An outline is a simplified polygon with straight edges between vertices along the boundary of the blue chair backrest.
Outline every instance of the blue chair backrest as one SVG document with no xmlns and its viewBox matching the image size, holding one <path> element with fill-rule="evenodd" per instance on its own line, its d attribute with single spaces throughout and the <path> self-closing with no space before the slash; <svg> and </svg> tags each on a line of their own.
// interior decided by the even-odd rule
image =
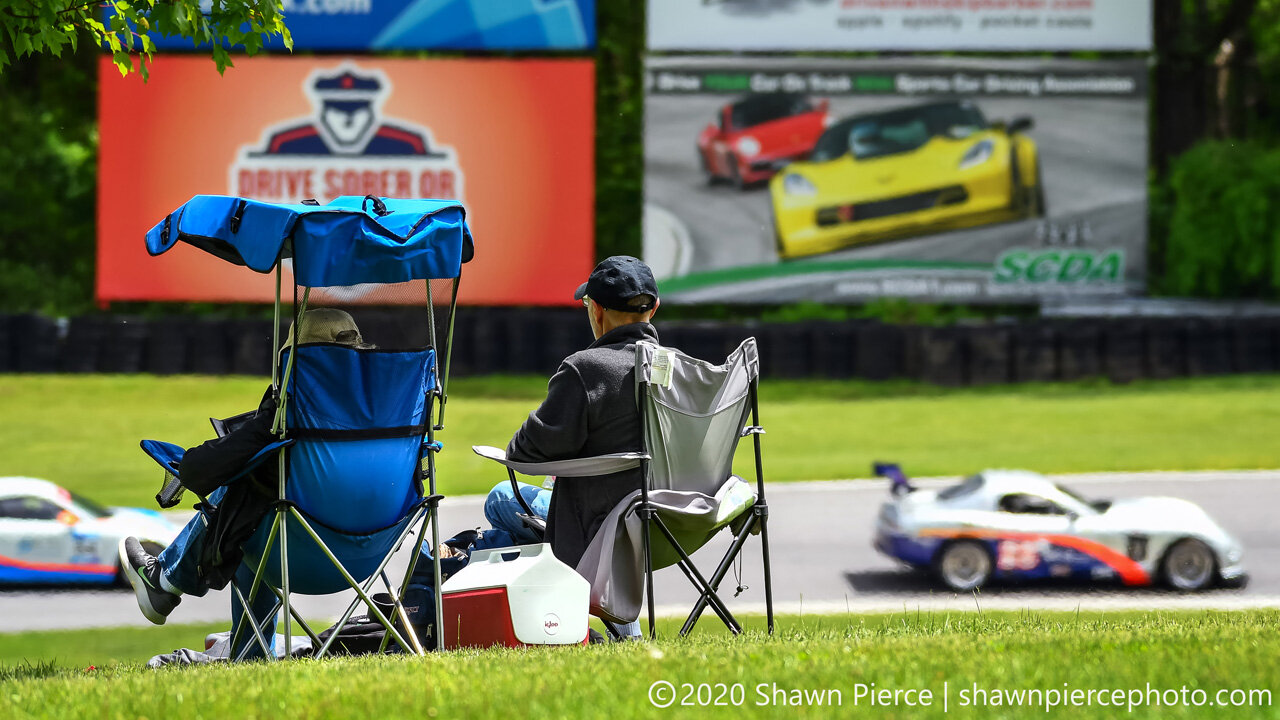
<svg viewBox="0 0 1280 720">
<path fill-rule="evenodd" d="M 325 343 L 299 346 L 290 388 L 286 434 L 297 442 L 290 450 L 286 497 L 311 517 L 332 528 L 351 534 L 369 533 L 397 522 L 421 495 L 420 470 L 421 447 L 428 417 L 426 398 L 434 383 L 435 354 L 433 350 L 401 351 L 353 348 Z M 284 351 L 282 361 L 287 363 L 289 351 Z"/>
</svg>

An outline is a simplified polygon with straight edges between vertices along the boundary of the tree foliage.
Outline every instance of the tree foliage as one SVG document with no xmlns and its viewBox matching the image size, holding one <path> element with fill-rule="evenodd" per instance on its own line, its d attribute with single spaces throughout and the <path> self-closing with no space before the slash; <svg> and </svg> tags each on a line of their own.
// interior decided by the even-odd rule
<svg viewBox="0 0 1280 720">
<path fill-rule="evenodd" d="M 643 124 L 644 120 L 643 57 L 645 46 L 645 0 L 610 0 L 597 3 L 598 43 L 596 54 L 596 253 L 601 258 L 617 254 L 640 255 L 643 184 Z"/>
<path fill-rule="evenodd" d="M 1277 100 L 1280 77 L 1276 64 L 1280 59 L 1280 0 L 1162 0 L 1155 5 L 1155 53 L 1152 142 L 1153 166 L 1163 176 L 1171 160 L 1205 138 L 1273 137 L 1280 126 L 1280 104 Z"/>
<path fill-rule="evenodd" d="M 1167 265 L 1155 288 L 1171 295 L 1216 298 L 1251 298 L 1275 300 L 1280 296 L 1280 205 L 1273 200 L 1280 195 L 1280 148 L 1254 141 L 1234 142 L 1212 140 L 1201 143 L 1176 159 L 1171 165 L 1168 183 L 1154 199 L 1167 213 Z"/>
<path fill-rule="evenodd" d="M 0 307 L 5 312 L 41 311 L 52 314 L 76 314 L 93 309 L 96 175 L 98 146 L 95 95 L 97 49 L 84 44 L 78 51 L 59 58 L 49 54 L 33 54 L 18 60 L 0 76 L 0 123 L 5 129 L 0 140 L 0 238 Z"/>
<path fill-rule="evenodd" d="M 177 36 L 191 39 L 195 45 L 207 44 L 220 73 L 232 63 L 228 48 L 239 45 L 250 56 L 262 48 L 263 35 L 281 35 L 289 48 L 293 42 L 284 23 L 281 0 L 0 0 L 0 70 L 17 59 L 37 54 L 48 54 L 58 57 L 67 49 L 74 51 L 82 41 L 109 49 L 116 66 L 124 76 L 137 69 L 145 79 L 148 74 L 148 63 L 156 48 L 153 36 Z"/>
<path fill-rule="evenodd" d="M 1280 189 L 1268 180 L 1267 173 L 1279 169 L 1273 148 L 1280 137 L 1280 0 L 1162 0 L 1155 4 L 1155 53 L 1151 115 L 1152 182 L 1150 186 L 1149 281 L 1152 292 L 1181 296 L 1280 298 L 1280 282 L 1274 220 L 1267 193 Z"/>
</svg>

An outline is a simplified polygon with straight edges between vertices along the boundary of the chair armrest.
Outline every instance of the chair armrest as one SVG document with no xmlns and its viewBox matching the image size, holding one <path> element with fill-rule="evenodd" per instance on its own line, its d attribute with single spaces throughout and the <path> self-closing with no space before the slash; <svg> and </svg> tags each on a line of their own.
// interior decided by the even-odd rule
<svg viewBox="0 0 1280 720">
<path fill-rule="evenodd" d="M 154 440 L 144 440 L 140 442 L 141 449 L 165 470 L 165 479 L 161 490 L 156 497 L 157 503 L 163 508 L 175 507 L 180 501 L 184 487 L 179 472 L 185 449 L 175 444 Z M 269 459 L 276 452 L 295 443 L 294 439 L 290 438 L 268 444 L 252 456 L 241 469 L 223 482 L 226 486 L 240 479 Z"/>
<path fill-rule="evenodd" d="M 489 446 L 473 446 L 473 451 L 479 456 L 493 460 L 510 469 L 525 475 L 553 475 L 559 477 L 575 477 L 605 475 L 639 467 L 641 461 L 650 458 L 648 454 L 636 452 L 615 453 L 583 458 L 535 463 L 525 463 L 508 460 L 504 450 Z"/>
</svg>

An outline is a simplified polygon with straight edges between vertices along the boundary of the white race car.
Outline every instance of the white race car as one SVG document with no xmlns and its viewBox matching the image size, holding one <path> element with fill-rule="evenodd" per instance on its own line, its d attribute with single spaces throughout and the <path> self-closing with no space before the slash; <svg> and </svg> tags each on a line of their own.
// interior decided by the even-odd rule
<svg viewBox="0 0 1280 720">
<path fill-rule="evenodd" d="M 896 464 L 876 464 L 876 474 L 890 478 L 892 499 L 880 507 L 874 543 L 877 550 L 912 567 L 933 572 L 954 591 L 972 591 L 992 580 L 1071 578 L 1079 580 L 1118 580 L 1125 585 L 1144 586 L 1162 582 L 1177 590 L 1195 591 L 1219 584 L 1241 586 L 1248 580 L 1241 562 L 1242 546 L 1196 504 L 1169 496 L 1090 501 L 1034 472 L 1011 470 L 986 470 L 942 490 L 915 489 Z"/>
<path fill-rule="evenodd" d="M 121 538 L 137 536 L 151 554 L 156 554 L 174 540 L 180 529 L 155 511 L 133 508 L 106 508 L 48 481 L 23 477 L 2 477 L 0 481 L 0 584 L 109 584 L 119 581 L 117 548 Z"/>
</svg>

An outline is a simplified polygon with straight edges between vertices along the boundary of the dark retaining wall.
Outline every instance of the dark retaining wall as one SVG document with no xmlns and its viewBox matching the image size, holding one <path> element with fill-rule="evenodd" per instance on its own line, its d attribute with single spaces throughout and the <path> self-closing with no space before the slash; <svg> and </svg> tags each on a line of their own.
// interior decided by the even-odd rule
<svg viewBox="0 0 1280 720">
<path fill-rule="evenodd" d="M 786 378 L 907 378 L 945 385 L 973 385 L 1104 377 L 1117 381 L 1280 370 L 1280 317 L 1043 320 L 939 327 L 897 326 L 868 321 L 781 324 L 690 321 L 657 323 L 664 343 L 705 359 L 720 360 L 748 335 L 758 337 L 764 376 Z M 59 321 L 35 315 L 0 316 L 0 372 L 269 374 L 272 323 L 268 320 L 172 317 L 153 319 L 115 315 L 94 315 Z M 454 337 L 454 372 L 457 376 L 497 373 L 550 374 L 563 357 L 592 341 L 582 311 L 574 309 L 461 308 Z M 398 310 L 369 310 L 358 316 L 366 337 L 385 346 L 426 341 L 422 321 Z"/>
</svg>

